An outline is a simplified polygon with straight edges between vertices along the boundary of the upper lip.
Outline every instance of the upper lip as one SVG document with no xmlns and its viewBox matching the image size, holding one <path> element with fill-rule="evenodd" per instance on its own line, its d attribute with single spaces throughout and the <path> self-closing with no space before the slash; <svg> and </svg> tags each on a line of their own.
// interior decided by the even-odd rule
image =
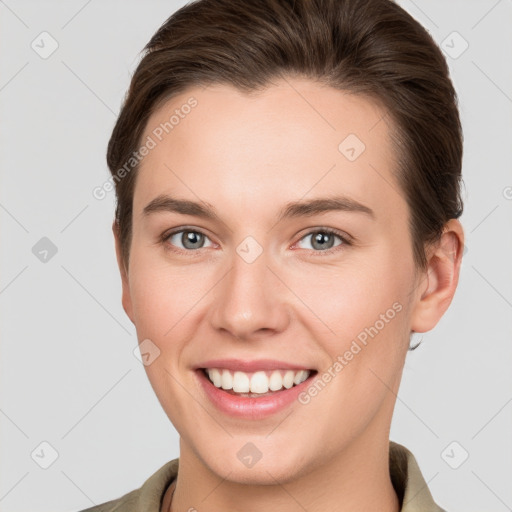
<svg viewBox="0 0 512 512">
<path fill-rule="evenodd" d="M 232 371 L 253 372 L 264 370 L 275 370 L 279 369 L 300 370 L 310 370 L 312 367 L 271 359 L 246 360 L 236 359 L 217 359 L 213 360 L 209 360 L 196 365 L 196 369 L 211 368 L 216 368 L 227 369 Z"/>
</svg>

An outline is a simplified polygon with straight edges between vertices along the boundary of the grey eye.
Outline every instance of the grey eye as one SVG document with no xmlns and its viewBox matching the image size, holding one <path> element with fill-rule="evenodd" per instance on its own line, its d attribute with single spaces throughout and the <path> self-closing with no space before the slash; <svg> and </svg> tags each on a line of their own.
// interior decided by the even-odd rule
<svg viewBox="0 0 512 512">
<path fill-rule="evenodd" d="M 313 249 L 322 251 L 323 250 L 327 250 L 335 246 L 334 242 L 337 237 L 341 242 L 335 245 L 339 245 L 343 241 L 341 237 L 335 233 L 328 230 L 318 230 L 308 234 L 300 240 L 304 240 L 311 236 L 311 245 Z"/>
<path fill-rule="evenodd" d="M 168 239 L 170 243 L 180 248 L 190 250 L 199 249 L 203 247 L 204 242 L 209 239 L 203 234 L 197 231 L 191 230 L 181 230 L 170 235 Z"/>
</svg>

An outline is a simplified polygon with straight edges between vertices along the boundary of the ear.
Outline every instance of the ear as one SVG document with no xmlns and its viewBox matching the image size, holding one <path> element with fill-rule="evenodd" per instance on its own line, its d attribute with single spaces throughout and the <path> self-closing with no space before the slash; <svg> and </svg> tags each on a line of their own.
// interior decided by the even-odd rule
<svg viewBox="0 0 512 512">
<path fill-rule="evenodd" d="M 427 271 L 422 273 L 416 292 L 417 296 L 411 319 L 411 330 L 417 332 L 427 332 L 435 327 L 451 303 L 457 287 L 464 244 L 464 233 L 461 223 L 455 219 L 450 219 L 445 225 L 440 240 L 433 246 L 429 248 L 427 257 L 428 261 Z"/>
<path fill-rule="evenodd" d="M 124 311 L 134 324 L 133 316 L 133 312 L 127 268 L 126 268 L 122 257 L 121 244 L 119 233 L 119 226 L 114 219 L 112 226 L 112 230 L 114 235 L 116 255 L 117 261 L 121 276 L 122 286 L 122 303 Z"/>
</svg>

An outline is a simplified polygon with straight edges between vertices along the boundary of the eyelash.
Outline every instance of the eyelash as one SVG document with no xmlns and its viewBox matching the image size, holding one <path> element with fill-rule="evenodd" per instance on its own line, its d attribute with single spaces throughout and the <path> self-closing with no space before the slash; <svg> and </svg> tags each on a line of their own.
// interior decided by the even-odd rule
<svg viewBox="0 0 512 512">
<path fill-rule="evenodd" d="M 333 228 L 328 228 L 318 227 L 308 232 L 299 239 L 294 245 L 295 245 L 307 237 L 319 233 L 338 236 L 342 243 L 329 249 L 324 250 L 304 249 L 319 256 L 330 255 L 349 246 L 353 245 L 352 239 L 346 234 Z M 171 244 L 168 241 L 173 235 L 184 232 L 190 232 L 197 233 L 209 238 L 207 235 L 200 230 L 186 227 L 181 227 L 181 228 L 166 232 L 161 237 L 161 241 L 167 251 L 168 250 L 181 254 L 187 254 L 196 253 L 204 248 L 194 249 L 182 249 Z"/>
</svg>

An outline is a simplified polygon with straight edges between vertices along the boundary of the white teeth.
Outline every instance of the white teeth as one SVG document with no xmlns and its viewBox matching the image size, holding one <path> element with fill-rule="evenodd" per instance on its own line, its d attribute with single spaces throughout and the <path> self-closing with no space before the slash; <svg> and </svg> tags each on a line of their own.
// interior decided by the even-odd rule
<svg viewBox="0 0 512 512">
<path fill-rule="evenodd" d="M 233 385 L 233 375 L 229 371 L 224 369 L 222 372 L 222 381 L 221 379 L 222 388 L 226 390 L 232 389 Z"/>
<path fill-rule="evenodd" d="M 210 379 L 215 386 L 227 390 L 232 390 L 236 393 L 249 393 L 264 394 L 270 391 L 278 391 L 284 388 L 288 389 L 303 382 L 310 376 L 310 370 L 300 370 L 296 371 L 290 370 L 258 371 L 251 374 L 239 371 L 232 372 L 226 369 L 209 368 L 206 371 Z"/>
<path fill-rule="evenodd" d="M 277 371 L 273 371 L 270 377 L 269 382 L 269 386 L 268 386 L 271 391 L 275 391 L 280 390 L 283 386 L 283 380 L 280 372 L 276 370 Z"/>
<path fill-rule="evenodd" d="M 308 376 L 308 374 L 306 370 L 302 370 L 296 373 L 293 381 L 295 385 L 297 385 L 303 382 Z"/>
<path fill-rule="evenodd" d="M 292 387 L 293 386 L 294 376 L 294 372 L 290 370 L 286 372 L 283 379 L 283 384 L 286 389 L 288 389 Z"/>
<path fill-rule="evenodd" d="M 245 393 L 249 392 L 250 388 L 249 381 L 249 377 L 244 373 L 239 371 L 235 371 L 233 378 L 233 391 L 240 393 Z M 215 386 L 215 381 L 214 384 Z"/>
<path fill-rule="evenodd" d="M 258 371 L 253 374 L 250 380 L 250 389 L 251 393 L 264 393 L 268 392 L 269 388 L 269 380 L 264 371 Z"/>
<path fill-rule="evenodd" d="M 209 369 L 208 372 L 210 378 L 216 387 L 220 387 L 221 385 L 221 375 L 218 369 Z"/>
</svg>

